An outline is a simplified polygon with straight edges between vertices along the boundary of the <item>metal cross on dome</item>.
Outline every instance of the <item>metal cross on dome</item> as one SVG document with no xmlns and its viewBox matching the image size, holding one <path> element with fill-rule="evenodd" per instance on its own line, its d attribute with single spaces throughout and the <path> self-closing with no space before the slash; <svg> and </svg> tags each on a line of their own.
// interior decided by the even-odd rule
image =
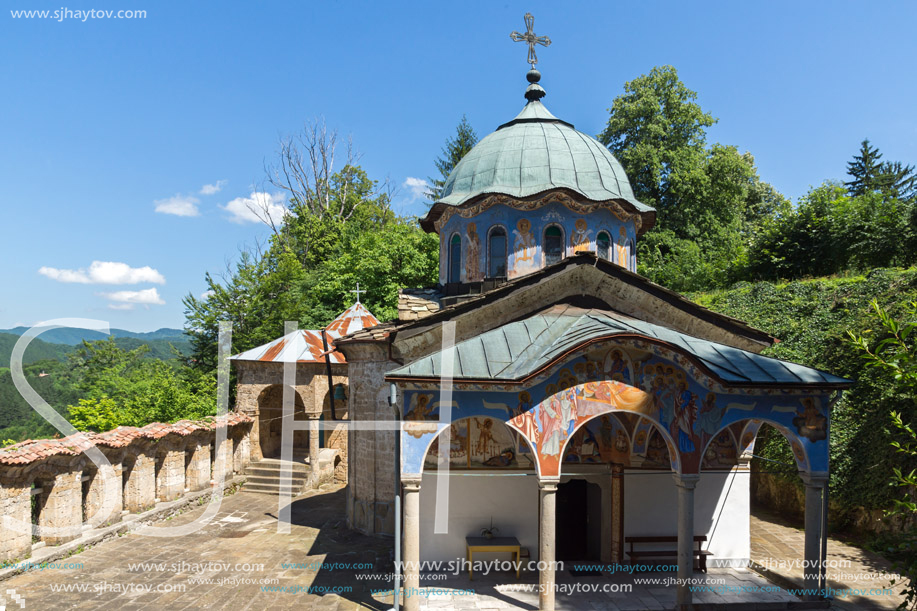
<svg viewBox="0 0 917 611">
<path fill-rule="evenodd" d="M 528 46 L 528 57 L 527 61 L 531 66 L 533 70 L 538 61 L 535 50 L 535 45 L 539 44 L 546 47 L 550 45 L 552 40 L 547 36 L 536 36 L 533 29 L 534 23 L 534 16 L 530 13 L 525 13 L 524 18 L 527 30 L 525 34 L 522 34 L 517 31 L 513 31 L 510 35 L 511 39 L 517 42 L 526 42 Z"/>
<path fill-rule="evenodd" d="M 360 303 L 360 294 L 362 293 L 369 292 L 366 290 L 360 290 L 360 286 L 359 283 L 356 283 L 356 290 L 352 290 L 349 292 L 353 292 L 356 293 L 356 303 Z"/>
</svg>

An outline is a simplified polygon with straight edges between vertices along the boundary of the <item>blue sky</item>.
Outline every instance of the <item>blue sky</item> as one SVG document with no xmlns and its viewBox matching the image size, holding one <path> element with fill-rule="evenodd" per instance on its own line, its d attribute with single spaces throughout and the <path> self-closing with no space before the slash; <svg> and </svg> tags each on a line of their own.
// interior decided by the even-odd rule
<svg viewBox="0 0 917 611">
<path fill-rule="evenodd" d="M 673 64 L 704 108 L 720 120 L 709 132 L 709 141 L 735 145 L 754 154 L 762 177 L 794 200 L 824 179 L 843 179 L 845 164 L 866 136 L 890 159 L 917 164 L 917 81 L 914 77 L 916 4 L 909 2 L 449 2 L 174 2 L 135 0 L 53 3 L 42 0 L 7 0 L 0 16 L 0 175 L 1 267 L 0 329 L 63 316 L 105 319 L 113 326 L 140 331 L 183 326 L 182 296 L 204 291 L 204 272 L 219 273 L 243 248 L 268 235 L 264 226 L 233 217 L 263 178 L 263 165 L 276 155 L 278 140 L 317 116 L 353 140 L 371 177 L 403 185 L 407 179 L 434 176 L 433 161 L 464 112 L 481 137 L 516 114 L 523 103 L 526 46 L 510 41 L 509 31 L 523 29 L 523 13 L 534 13 L 536 33 L 550 35 L 553 45 L 538 52 L 548 108 L 589 135 L 602 131 L 610 104 L 626 82 L 658 65 Z M 9 10 L 62 9 L 147 10 L 145 19 L 14 19 Z M 403 186 L 395 205 L 404 213 L 422 213 L 423 204 Z"/>
</svg>

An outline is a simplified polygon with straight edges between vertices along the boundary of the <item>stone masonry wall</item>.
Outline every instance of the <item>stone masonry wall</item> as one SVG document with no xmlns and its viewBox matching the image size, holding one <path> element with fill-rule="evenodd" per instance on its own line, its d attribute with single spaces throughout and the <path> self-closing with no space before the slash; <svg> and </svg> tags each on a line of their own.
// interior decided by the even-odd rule
<svg viewBox="0 0 917 611">
<path fill-rule="evenodd" d="M 155 423 L 142 428 L 122 427 L 101 434 L 87 433 L 66 438 L 22 442 L 0 450 L 0 562 L 11 562 L 27 558 L 33 548 L 33 530 L 45 545 L 59 545 L 79 537 L 86 526 L 93 528 L 115 523 L 127 512 L 140 512 L 153 508 L 157 502 L 176 500 L 187 491 L 197 491 L 211 487 L 210 447 L 216 436 L 216 422 L 180 422 L 173 424 Z M 246 467 L 249 460 L 251 419 L 238 414 L 229 414 L 227 439 L 220 450 L 225 457 L 227 476 Z M 85 452 L 92 445 L 100 449 L 110 463 L 97 466 Z"/>
<path fill-rule="evenodd" d="M 349 526 L 364 533 L 375 534 L 394 534 L 394 431 L 352 429 L 349 434 L 349 446 L 351 450 L 351 464 L 356 466 L 349 470 L 350 476 L 347 509 Z M 349 411 L 353 422 L 369 423 L 394 419 L 394 412 L 388 402 L 389 386 L 384 379 L 385 373 L 399 365 L 389 359 L 387 353 L 375 345 L 353 345 L 346 348 L 350 378 Z"/>
</svg>

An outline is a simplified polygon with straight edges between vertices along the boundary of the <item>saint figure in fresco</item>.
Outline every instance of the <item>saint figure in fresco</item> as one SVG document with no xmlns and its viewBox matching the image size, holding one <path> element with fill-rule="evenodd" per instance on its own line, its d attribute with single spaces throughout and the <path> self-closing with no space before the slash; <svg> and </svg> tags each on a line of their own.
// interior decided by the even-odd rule
<svg viewBox="0 0 917 611">
<path fill-rule="evenodd" d="M 542 455 L 549 456 L 557 456 L 560 452 L 560 445 L 562 437 L 560 410 L 559 402 L 552 398 L 544 403 L 539 413 L 539 421 L 541 432 L 542 444 L 540 450 Z"/>
<path fill-rule="evenodd" d="M 535 252 L 535 241 L 531 229 L 531 223 L 528 219 L 522 218 L 516 223 L 516 228 L 513 232 L 515 236 L 514 247 L 513 269 L 514 273 L 520 273 L 526 271 L 534 264 Z"/>
<path fill-rule="evenodd" d="M 698 431 L 712 436 L 718 430 L 721 416 L 719 411 L 716 408 L 716 397 L 715 393 L 709 392 L 706 396 L 698 412 L 697 419 L 697 425 Z"/>
<path fill-rule="evenodd" d="M 482 276 L 480 268 L 480 253 L 481 249 L 479 236 L 476 231 L 476 223 L 470 222 L 467 227 L 467 235 L 468 245 L 466 259 L 466 279 L 470 282 L 480 281 Z"/>
<path fill-rule="evenodd" d="M 532 410 L 528 410 L 513 419 L 513 423 L 517 426 L 521 433 L 536 447 L 540 438 L 540 434 L 537 426 L 535 412 Z"/>
<path fill-rule="evenodd" d="M 486 453 L 488 445 L 494 441 L 493 434 L 493 420 L 486 418 L 480 420 L 474 417 L 474 421 L 478 428 L 478 439 L 475 448 L 475 455 L 482 455 Z"/>
<path fill-rule="evenodd" d="M 671 425 L 672 436 L 677 436 L 679 449 L 683 453 L 688 454 L 693 453 L 696 449 L 694 441 L 693 427 L 697 410 L 695 402 L 695 397 L 688 388 L 686 382 L 682 381 L 679 385 L 679 391 L 677 395 L 673 421 Z"/>
<path fill-rule="evenodd" d="M 627 268 L 629 256 L 627 245 L 627 235 L 625 227 L 622 226 L 619 231 L 619 236 L 615 245 L 616 259 L 615 261 L 618 265 Z"/>
<path fill-rule="evenodd" d="M 494 467 L 506 467 L 511 466 L 515 458 L 515 454 L 514 450 L 510 448 L 506 448 L 499 454 L 490 458 L 483 462 L 483 466 Z"/>
<path fill-rule="evenodd" d="M 429 404 L 431 397 L 430 395 L 420 394 L 422 395 L 415 395 L 416 399 L 415 407 L 407 414 L 405 416 L 405 420 L 416 421 L 422 421 L 426 420 L 426 417 L 431 414 L 433 410 L 429 406 Z"/>
<path fill-rule="evenodd" d="M 605 360 L 606 375 L 609 379 L 629 383 L 631 379 L 628 364 L 623 357 L 621 350 L 616 349 L 611 351 Z"/>
<path fill-rule="evenodd" d="M 519 402 L 517 406 L 513 412 L 513 417 L 517 416 L 526 412 L 530 410 L 532 406 L 531 394 L 527 391 L 521 391 L 518 396 Z"/>
<path fill-rule="evenodd" d="M 806 397 L 802 399 L 802 409 L 797 417 L 793 418 L 793 424 L 797 429 L 797 433 L 813 442 L 825 439 L 827 435 L 827 418 L 821 414 L 812 397 Z"/>
<path fill-rule="evenodd" d="M 587 229 L 588 225 L 586 219 L 577 219 L 574 224 L 574 230 L 571 232 L 570 243 L 574 253 L 581 252 L 589 250 L 589 235 L 591 231 Z"/>
</svg>

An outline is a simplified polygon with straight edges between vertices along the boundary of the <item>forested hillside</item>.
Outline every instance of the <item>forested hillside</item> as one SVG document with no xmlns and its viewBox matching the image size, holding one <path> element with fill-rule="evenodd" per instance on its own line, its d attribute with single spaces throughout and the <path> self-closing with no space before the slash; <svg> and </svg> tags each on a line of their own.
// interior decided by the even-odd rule
<svg viewBox="0 0 917 611">
<path fill-rule="evenodd" d="M 68 405 L 80 406 L 80 400 L 92 398 L 93 394 L 88 392 L 85 372 L 88 353 L 86 344 L 70 345 L 45 342 L 36 338 L 31 341 L 24 355 L 23 371 L 29 384 L 56 410 L 69 418 Z M 161 373 L 182 369 L 182 361 L 191 349 L 187 336 L 175 338 L 146 340 L 128 337 L 90 342 L 90 347 L 106 346 L 110 355 L 106 359 L 96 358 L 91 376 L 98 378 L 114 374 L 117 359 L 126 360 L 128 355 L 133 355 L 132 367 L 136 370 L 143 367 L 148 374 L 154 367 Z M 53 436 L 58 432 L 41 418 L 22 397 L 14 385 L 10 368 L 10 355 L 19 336 L 0 332 L 0 441 L 18 440 Z M 129 385 L 126 379 L 123 384 L 101 390 L 98 395 L 117 396 L 122 400 L 126 399 Z M 82 330 L 62 329 L 77 332 Z M 127 372 L 118 370 L 118 375 Z"/>
<path fill-rule="evenodd" d="M 848 329 L 869 336 L 879 326 L 869 302 L 874 299 L 895 317 L 905 316 L 908 302 L 917 300 L 917 267 L 904 270 L 875 269 L 863 275 L 850 275 L 777 283 L 768 282 L 740 283 L 729 289 L 689 294 L 693 300 L 716 311 L 740 318 L 778 338 L 780 342 L 766 350 L 765 354 L 819 368 L 857 380 L 856 384 L 834 408 L 831 433 L 831 480 L 832 500 L 851 507 L 886 508 L 901 493 L 889 485 L 889 475 L 896 466 L 908 471 L 914 467 L 903 453 L 896 453 L 890 443 L 890 411 L 901 411 L 906 422 L 917 422 L 917 396 L 901 392 L 888 374 L 878 369 L 865 367 L 859 351 L 849 342 Z M 788 445 L 777 432 L 770 428 L 756 446 L 756 453 L 789 465 L 794 464 Z M 795 466 L 781 467 L 773 462 L 760 465 L 765 470 L 795 474 Z"/>
</svg>

